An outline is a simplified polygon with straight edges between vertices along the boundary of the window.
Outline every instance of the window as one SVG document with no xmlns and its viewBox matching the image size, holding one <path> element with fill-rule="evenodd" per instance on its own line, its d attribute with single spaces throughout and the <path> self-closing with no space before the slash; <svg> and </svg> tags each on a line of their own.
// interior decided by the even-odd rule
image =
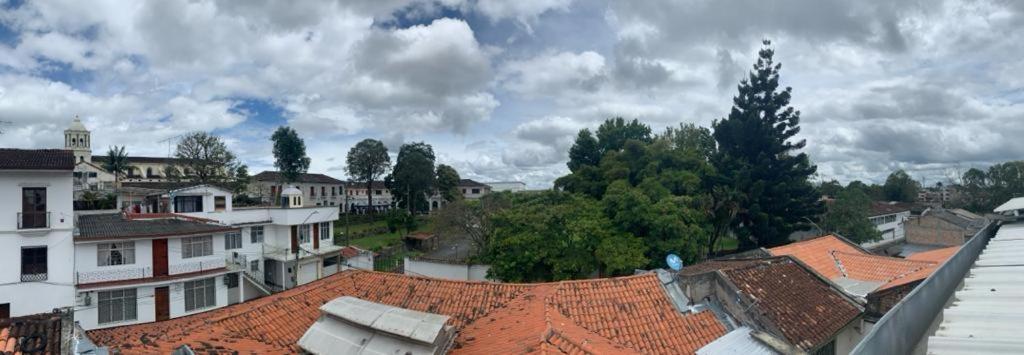
<svg viewBox="0 0 1024 355">
<path fill-rule="evenodd" d="M 323 240 L 327 240 L 331 238 L 330 231 L 330 225 L 328 222 L 324 222 L 319 224 L 320 232 L 320 239 Z"/>
<path fill-rule="evenodd" d="M 213 254 L 212 236 L 200 236 L 196 237 L 187 237 L 181 239 L 182 249 L 182 257 L 183 259 L 195 257 L 208 256 Z"/>
<path fill-rule="evenodd" d="M 251 243 L 262 243 L 264 239 L 264 226 L 254 226 L 250 228 L 250 239 Z"/>
<path fill-rule="evenodd" d="M 326 192 L 326 188 L 327 187 L 323 186 L 321 188 L 321 196 L 327 196 Z"/>
<path fill-rule="evenodd" d="M 463 195 L 464 194 L 468 193 L 467 192 L 467 191 L 464 187 L 462 190 Z"/>
<path fill-rule="evenodd" d="M 225 250 L 238 249 L 242 247 L 242 236 L 240 232 L 234 232 L 230 233 L 225 233 Z"/>
<path fill-rule="evenodd" d="M 382 195 L 382 190 L 378 190 L 380 189 L 374 191 L 375 196 L 376 195 Z"/>
<path fill-rule="evenodd" d="M 310 225 L 300 225 L 297 227 L 299 235 L 298 234 L 299 243 L 307 243 L 311 242 L 310 236 L 311 232 Z"/>
<path fill-rule="evenodd" d="M 337 187 L 332 187 L 331 192 L 331 196 L 337 196 Z"/>
<path fill-rule="evenodd" d="M 175 196 L 174 199 L 174 204 L 175 212 L 181 213 L 196 212 L 203 212 L 202 196 Z"/>
<path fill-rule="evenodd" d="M 226 208 L 226 197 L 224 196 L 214 196 L 215 211 L 224 211 Z"/>
<path fill-rule="evenodd" d="M 315 189 L 315 187 L 311 186 L 310 187 L 310 195 L 311 197 L 316 196 Z"/>
<path fill-rule="evenodd" d="M 135 245 L 133 241 L 130 242 L 110 243 L 101 243 L 97 245 L 98 257 L 98 266 L 126 265 L 135 264 Z"/>
<path fill-rule="evenodd" d="M 21 282 L 43 281 L 47 280 L 47 247 L 26 247 L 21 249 Z"/>
<path fill-rule="evenodd" d="M 323 267 L 325 268 L 333 266 L 337 264 L 338 264 L 338 260 L 339 256 L 332 256 L 334 257 L 330 257 L 323 259 Z"/>
<path fill-rule="evenodd" d="M 22 201 L 22 211 L 20 221 L 20 228 L 44 228 L 48 227 L 47 209 L 46 201 L 47 197 L 46 192 L 46 188 L 42 187 L 23 188 Z"/>
<path fill-rule="evenodd" d="M 256 273 L 259 272 L 260 268 L 260 261 L 258 260 L 254 260 L 250 261 L 250 272 Z"/>
<path fill-rule="evenodd" d="M 224 281 L 225 285 L 229 288 L 237 288 L 239 283 L 238 273 L 230 273 L 232 274 L 228 274 L 224 275 Z"/>
<path fill-rule="evenodd" d="M 0 304 L 0 320 L 2 320 L 10 318 L 10 304 L 8 303 L 2 303 L 4 304 Z"/>
<path fill-rule="evenodd" d="M 195 281 L 187 281 L 184 283 L 185 303 L 185 308 L 186 312 L 204 308 L 212 307 L 216 305 L 215 284 L 215 278 L 209 278 Z"/>
<path fill-rule="evenodd" d="M 121 289 L 123 290 L 102 291 L 98 292 L 98 322 L 102 324 L 116 322 L 135 320 L 137 319 L 137 293 L 136 289 Z"/>
<path fill-rule="evenodd" d="M 478 194 L 480 193 L 480 189 L 476 188 L 475 188 L 471 190 L 472 192 L 472 194 Z"/>
</svg>

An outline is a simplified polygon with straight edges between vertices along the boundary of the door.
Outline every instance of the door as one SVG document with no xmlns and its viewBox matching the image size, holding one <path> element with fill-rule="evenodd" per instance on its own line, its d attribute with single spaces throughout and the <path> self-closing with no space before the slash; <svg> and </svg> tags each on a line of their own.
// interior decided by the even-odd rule
<svg viewBox="0 0 1024 355">
<path fill-rule="evenodd" d="M 155 313 L 156 321 L 169 320 L 169 287 L 167 286 L 155 288 Z"/>
<path fill-rule="evenodd" d="M 168 266 L 167 243 L 167 239 L 155 239 L 152 241 L 153 251 L 153 277 L 168 276 Z"/>
<path fill-rule="evenodd" d="M 312 228 L 313 230 L 313 248 L 315 249 L 319 249 L 319 242 L 320 236 L 319 229 L 320 231 L 319 224 L 313 224 Z"/>
<path fill-rule="evenodd" d="M 298 233 L 297 226 L 293 224 L 290 228 L 291 240 L 291 252 L 293 253 L 297 253 L 298 249 Z"/>
</svg>

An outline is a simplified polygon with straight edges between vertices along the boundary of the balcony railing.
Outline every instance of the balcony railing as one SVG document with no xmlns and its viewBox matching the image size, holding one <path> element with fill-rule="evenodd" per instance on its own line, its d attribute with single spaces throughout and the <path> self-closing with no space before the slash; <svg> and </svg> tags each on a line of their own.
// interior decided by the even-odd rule
<svg viewBox="0 0 1024 355">
<path fill-rule="evenodd" d="M 32 282 L 45 281 L 48 279 L 48 275 L 45 271 L 41 273 L 25 273 L 21 274 L 21 282 Z"/>
<path fill-rule="evenodd" d="M 153 273 L 151 267 L 139 267 L 137 268 L 123 268 L 107 270 L 103 270 L 76 272 L 76 284 L 87 284 L 92 283 L 114 281 L 138 279 L 153 277 Z"/>
<path fill-rule="evenodd" d="M 173 275 L 178 274 L 197 272 L 224 268 L 228 265 L 224 259 L 218 259 L 216 260 L 208 260 L 173 264 L 169 266 L 169 274 Z"/>
<path fill-rule="evenodd" d="M 19 212 L 17 215 L 17 223 L 18 229 L 33 229 L 50 228 L 50 212 Z"/>
</svg>

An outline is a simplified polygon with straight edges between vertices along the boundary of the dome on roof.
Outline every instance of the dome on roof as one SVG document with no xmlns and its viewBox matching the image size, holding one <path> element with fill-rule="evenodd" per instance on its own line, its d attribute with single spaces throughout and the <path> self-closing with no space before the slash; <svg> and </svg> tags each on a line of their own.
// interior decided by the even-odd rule
<svg viewBox="0 0 1024 355">
<path fill-rule="evenodd" d="M 300 190 L 293 186 L 289 186 L 284 189 L 281 193 L 282 196 L 300 196 L 303 194 Z"/>
<path fill-rule="evenodd" d="M 76 115 L 71 124 L 68 128 L 68 130 L 79 131 L 87 131 L 86 127 L 83 125 L 79 117 Z"/>
</svg>

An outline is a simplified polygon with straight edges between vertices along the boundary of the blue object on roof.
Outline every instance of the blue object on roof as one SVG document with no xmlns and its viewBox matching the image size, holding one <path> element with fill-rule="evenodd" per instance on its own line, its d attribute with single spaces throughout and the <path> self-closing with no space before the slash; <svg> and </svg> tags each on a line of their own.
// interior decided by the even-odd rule
<svg viewBox="0 0 1024 355">
<path fill-rule="evenodd" d="M 667 263 L 670 268 L 676 271 L 680 271 L 683 267 L 683 263 L 680 257 L 674 254 L 669 254 L 666 258 Z"/>
</svg>

